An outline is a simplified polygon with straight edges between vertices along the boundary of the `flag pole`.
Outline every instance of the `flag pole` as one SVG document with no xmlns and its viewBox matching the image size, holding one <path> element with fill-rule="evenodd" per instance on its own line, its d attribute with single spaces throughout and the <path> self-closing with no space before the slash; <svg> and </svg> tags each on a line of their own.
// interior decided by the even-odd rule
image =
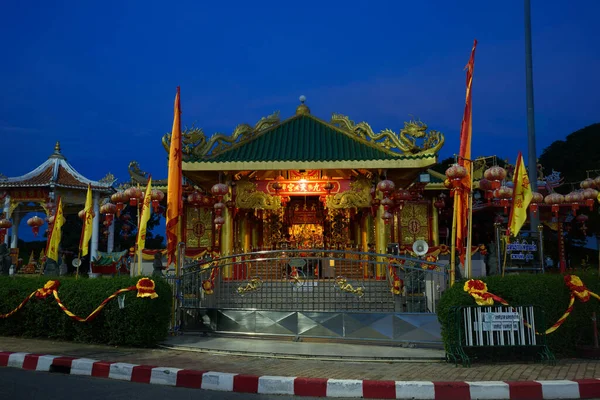
<svg viewBox="0 0 600 400">
<path fill-rule="evenodd" d="M 136 236 L 137 262 L 137 276 L 140 276 L 141 270 L 141 250 L 138 245 L 138 241 Z M 141 214 L 140 207 L 140 202 L 138 198 L 137 205 L 137 218 L 138 236 L 140 233 Z M 138 190 L 139 188 L 139 183 L 138 185 Z"/>
<path fill-rule="evenodd" d="M 531 183 L 533 181 L 532 190 L 537 191 L 537 161 L 534 103 L 532 52 L 531 14 L 531 0 L 524 0 L 525 37 L 526 78 L 526 94 L 527 116 L 528 148 L 528 175 Z M 534 232 L 539 224 L 539 217 L 536 212 L 530 211 L 530 230 Z"/>
<path fill-rule="evenodd" d="M 471 249 L 472 245 L 472 227 L 473 205 L 473 173 L 474 169 L 473 165 L 473 161 L 469 161 L 470 186 L 469 195 L 468 218 L 468 228 L 466 250 L 465 266 L 465 270 L 466 278 L 472 278 L 472 261 L 471 257 L 472 253 Z"/>
<path fill-rule="evenodd" d="M 451 255 L 450 266 L 451 264 L 450 271 L 450 286 L 453 286 L 455 282 L 456 260 L 456 246 L 457 224 L 457 201 L 456 194 L 455 192 L 454 199 L 453 214 L 453 218 L 451 238 Z"/>
</svg>

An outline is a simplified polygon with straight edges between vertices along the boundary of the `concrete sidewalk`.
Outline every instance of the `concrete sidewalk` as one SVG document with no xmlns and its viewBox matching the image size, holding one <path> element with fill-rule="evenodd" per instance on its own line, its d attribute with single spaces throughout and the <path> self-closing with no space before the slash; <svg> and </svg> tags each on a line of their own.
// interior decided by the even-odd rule
<svg viewBox="0 0 600 400">
<path fill-rule="evenodd" d="M 183 350 L 245 356 L 269 357 L 294 359 L 307 359 L 357 361 L 418 362 L 441 362 L 445 360 L 445 352 L 439 348 L 387 346 L 379 344 L 356 344 L 304 339 L 300 342 L 278 338 L 264 338 L 260 339 L 236 336 L 206 336 L 190 334 L 169 337 L 164 343 L 162 347 L 175 350 Z"/>
<path fill-rule="evenodd" d="M 181 350 L 161 349 L 137 349 L 44 340 L 0 337 L 0 351 L 39 354 L 49 354 L 140 365 L 150 365 L 191 370 L 212 371 L 261 376 L 270 375 L 308 378 L 392 381 L 445 381 L 450 382 L 473 381 L 525 381 L 591 379 L 600 378 L 600 362 L 583 360 L 560 360 L 556 366 L 528 363 L 499 363 L 491 365 L 475 365 L 471 368 L 456 367 L 452 364 L 440 362 L 391 362 L 387 360 L 364 361 L 346 360 L 326 361 L 311 359 L 264 358 L 256 355 L 252 356 L 233 355 Z M 278 346 L 282 344 L 272 340 L 264 341 L 243 338 L 256 346 L 265 346 L 265 342 L 270 346 Z M 235 338 L 226 338 L 225 340 L 243 340 Z M 356 346 L 347 344 L 339 344 L 339 346 Z"/>
</svg>

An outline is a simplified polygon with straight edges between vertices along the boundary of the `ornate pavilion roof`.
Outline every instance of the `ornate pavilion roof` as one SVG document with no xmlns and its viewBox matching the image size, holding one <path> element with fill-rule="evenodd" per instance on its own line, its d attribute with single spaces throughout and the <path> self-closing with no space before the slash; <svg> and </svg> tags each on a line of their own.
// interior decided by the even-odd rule
<svg viewBox="0 0 600 400">
<path fill-rule="evenodd" d="M 113 191 L 112 186 L 116 180 L 112 174 L 107 174 L 107 176 L 99 181 L 94 181 L 87 178 L 82 175 L 73 168 L 61 152 L 59 142 L 57 142 L 54 151 L 45 162 L 30 172 L 24 175 L 16 177 L 0 177 L 0 188 L 17 188 L 50 187 L 77 189 L 86 189 L 89 183 L 93 190 L 108 192 Z"/>
<path fill-rule="evenodd" d="M 238 125 L 231 135 L 215 134 L 208 140 L 202 130 L 195 128 L 182 133 L 183 171 L 283 170 L 290 169 L 379 168 L 384 169 L 414 168 L 423 169 L 437 163 L 437 153 L 444 143 L 444 138 L 441 133 L 433 130 L 427 131 L 427 126 L 419 121 L 405 122 L 404 127 L 399 133 L 386 129 L 376 134 L 366 122 L 356 124 L 347 117 L 334 113 L 329 123 L 310 114 L 309 109 L 303 102 L 291 118 L 281 121 L 278 113 L 262 119 L 253 127 L 246 124 Z M 170 143 L 170 133 L 163 136 L 163 144 L 168 153 Z M 417 145 L 418 139 L 423 144 Z"/>
</svg>

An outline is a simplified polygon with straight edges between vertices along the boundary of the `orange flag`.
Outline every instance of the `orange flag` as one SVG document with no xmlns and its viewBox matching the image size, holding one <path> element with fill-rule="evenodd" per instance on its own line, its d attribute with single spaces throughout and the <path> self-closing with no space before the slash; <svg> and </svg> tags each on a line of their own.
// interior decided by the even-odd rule
<svg viewBox="0 0 600 400">
<path fill-rule="evenodd" d="M 465 69 L 467 70 L 466 77 L 466 99 L 463 118 L 461 127 L 460 140 L 459 165 L 463 166 L 467 171 L 467 175 L 462 181 L 463 190 L 456 190 L 454 205 L 457 209 L 456 247 L 461 255 L 461 261 L 464 257 L 466 242 L 466 238 L 468 234 L 467 228 L 468 206 L 468 193 L 471 189 L 471 179 L 470 175 L 471 161 L 472 116 L 472 102 L 471 91 L 474 67 L 475 52 L 478 40 L 474 40 L 471 55 L 468 63 Z"/>
<path fill-rule="evenodd" d="M 183 206 L 182 195 L 182 159 L 181 136 L 181 129 L 180 116 L 181 112 L 180 103 L 180 88 L 177 86 L 174 108 L 174 117 L 170 145 L 168 175 L 166 232 L 167 238 L 167 255 L 168 259 L 167 264 L 169 265 L 175 262 L 179 235 L 179 224 L 182 213 Z"/>
</svg>

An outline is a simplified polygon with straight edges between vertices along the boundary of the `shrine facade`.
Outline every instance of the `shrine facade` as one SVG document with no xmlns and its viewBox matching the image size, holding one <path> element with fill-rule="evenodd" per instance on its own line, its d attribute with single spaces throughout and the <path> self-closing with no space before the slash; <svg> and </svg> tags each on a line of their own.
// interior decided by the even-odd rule
<svg viewBox="0 0 600 400">
<path fill-rule="evenodd" d="M 231 135 L 215 134 L 208 139 L 200 128 L 183 131 L 183 166 L 185 201 L 181 236 L 186 246 L 186 256 L 195 257 L 212 251 L 223 255 L 240 254 L 258 250 L 290 248 L 317 248 L 386 253 L 389 244 L 396 243 L 407 248 L 417 240 L 424 240 L 431 246 L 439 246 L 436 198 L 425 191 L 428 182 L 420 182 L 419 177 L 437 162 L 437 154 L 445 141 L 442 133 L 430 129 L 421 121 L 407 121 L 399 133 L 386 129 L 376 134 L 366 122 L 355 123 L 343 115 L 334 114 L 329 122 L 313 116 L 303 101 L 292 117 L 281 121 L 278 113 L 263 118 L 253 126 L 239 124 Z M 170 143 L 170 134 L 163 136 L 163 146 L 168 150 Z M 382 268 L 375 273 L 382 280 L 385 273 Z"/>
</svg>

